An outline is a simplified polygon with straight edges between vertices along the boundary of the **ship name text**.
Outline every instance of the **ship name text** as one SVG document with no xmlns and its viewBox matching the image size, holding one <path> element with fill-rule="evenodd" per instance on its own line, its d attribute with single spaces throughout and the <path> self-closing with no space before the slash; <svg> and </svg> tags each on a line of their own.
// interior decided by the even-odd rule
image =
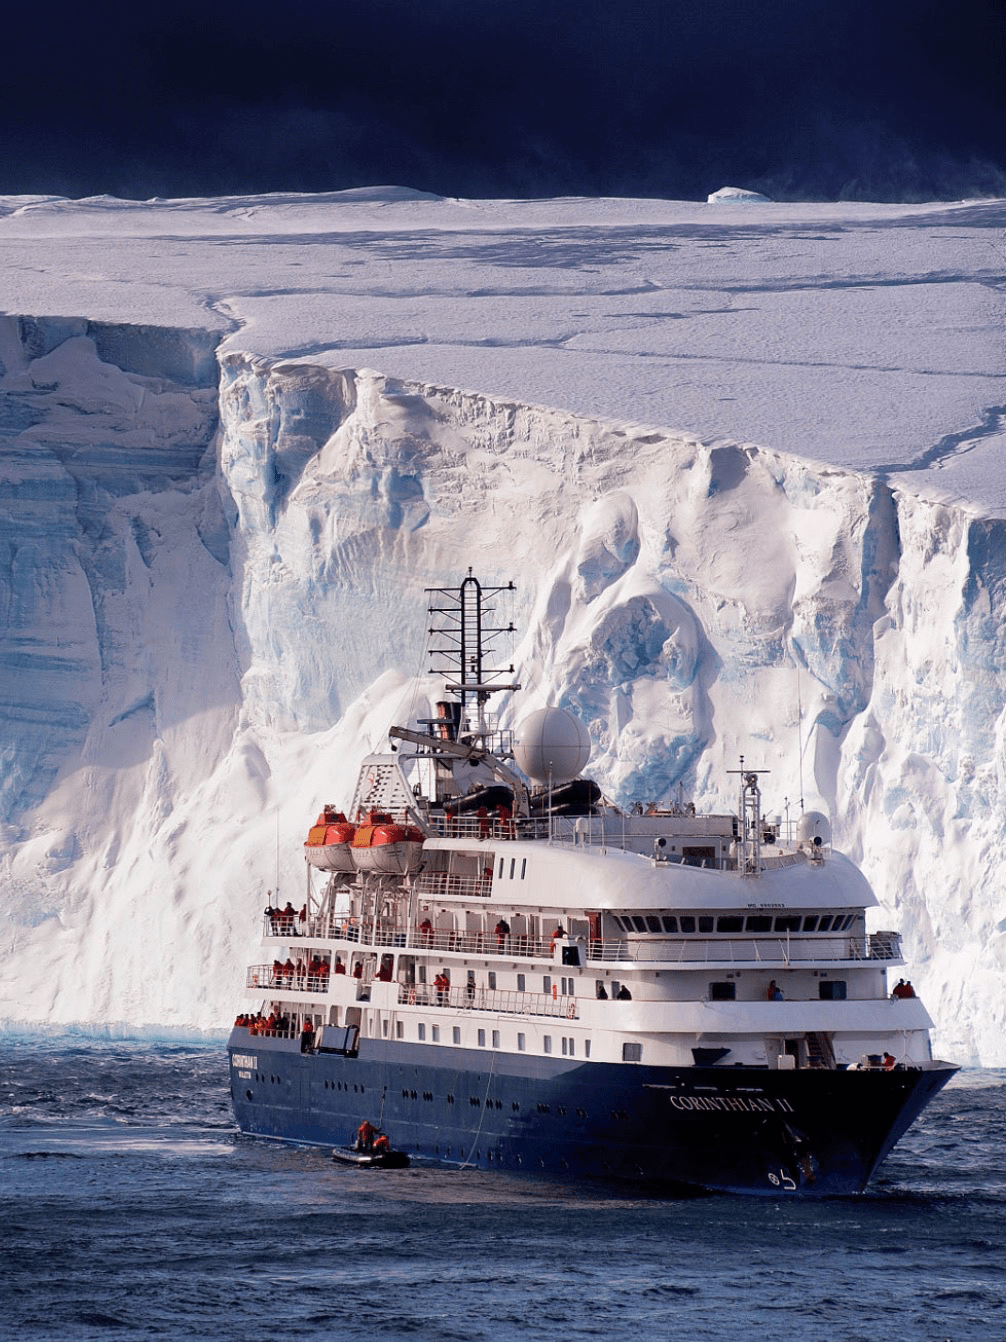
<svg viewBox="0 0 1006 1342">
<path fill-rule="evenodd" d="M 694 1111 L 727 1111 L 761 1113 L 780 1112 L 790 1114 L 796 1113 L 793 1106 L 784 1098 L 721 1096 L 686 1096 L 672 1095 L 668 1097 L 671 1105 L 677 1110 Z"/>
</svg>

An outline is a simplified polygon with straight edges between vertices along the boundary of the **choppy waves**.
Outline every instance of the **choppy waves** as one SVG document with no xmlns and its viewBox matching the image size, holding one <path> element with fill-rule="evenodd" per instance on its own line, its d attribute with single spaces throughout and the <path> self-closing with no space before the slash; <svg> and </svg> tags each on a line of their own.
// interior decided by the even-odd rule
<svg viewBox="0 0 1006 1342">
<path fill-rule="evenodd" d="M 228 1108 L 226 1059 L 221 1044 L 22 1039 L 0 1042 L 0 1247 L 5 1265 L 5 1323 L 18 1338 L 431 1338 L 431 1342 L 617 1338 L 748 1339 L 755 1331 L 780 1342 L 819 1336 L 838 1342 L 906 1336 L 959 1342 L 999 1342 L 1006 1333 L 1006 1074 L 967 1073 L 943 1092 L 897 1148 L 865 1197 L 811 1204 L 775 1199 L 641 1197 L 618 1187 L 423 1167 L 377 1173 L 335 1167 L 322 1152 L 251 1140 L 236 1134 Z"/>
</svg>

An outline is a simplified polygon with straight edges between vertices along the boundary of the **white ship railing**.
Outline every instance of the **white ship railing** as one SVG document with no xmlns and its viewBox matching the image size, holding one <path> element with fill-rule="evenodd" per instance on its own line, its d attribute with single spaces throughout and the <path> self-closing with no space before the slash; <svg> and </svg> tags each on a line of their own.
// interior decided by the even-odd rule
<svg viewBox="0 0 1006 1342">
<path fill-rule="evenodd" d="M 802 936 L 750 938 L 645 938 L 613 941 L 590 941 L 587 952 L 588 961 L 623 962 L 766 964 L 772 965 L 802 962 L 849 960 L 901 960 L 900 938 L 886 934 L 880 938 L 873 936 Z"/>
<path fill-rule="evenodd" d="M 445 872 L 422 872 L 415 881 L 415 889 L 421 896 L 433 896 L 442 895 L 454 898 L 489 898 L 492 887 L 492 877 L 490 869 L 490 875 L 481 877 L 464 877 Z"/>
<path fill-rule="evenodd" d="M 329 984 L 329 974 L 297 974 L 295 969 L 291 974 L 285 971 L 281 973 L 276 972 L 271 964 L 249 966 L 246 978 L 246 987 L 290 991 L 302 991 L 315 994 L 327 993 Z"/>
<path fill-rule="evenodd" d="M 514 1015 L 556 1017 L 571 1020 L 578 1018 L 579 1012 L 576 998 L 571 996 L 486 989 L 473 985 L 455 985 L 443 990 L 429 984 L 399 984 L 398 1001 L 400 1005 L 417 1005 L 427 1007 L 445 1007 Z"/>
<path fill-rule="evenodd" d="M 587 960 L 608 962 L 769 964 L 845 960 L 872 961 L 901 961 L 901 938 L 895 933 L 832 937 L 818 934 L 746 937 L 656 936 L 591 941 L 587 948 Z M 358 918 L 345 917 L 332 920 L 310 919 L 305 936 L 331 939 L 378 948 L 554 960 L 556 950 L 567 942 L 510 933 L 499 938 L 494 932 L 465 931 L 437 928 L 425 931 L 420 927 L 380 926 L 374 932 L 371 918 L 365 921 L 363 938 Z M 283 986 L 275 983 L 249 984 L 246 986 Z M 255 971 L 271 970 L 271 966 L 255 966 Z"/>
</svg>

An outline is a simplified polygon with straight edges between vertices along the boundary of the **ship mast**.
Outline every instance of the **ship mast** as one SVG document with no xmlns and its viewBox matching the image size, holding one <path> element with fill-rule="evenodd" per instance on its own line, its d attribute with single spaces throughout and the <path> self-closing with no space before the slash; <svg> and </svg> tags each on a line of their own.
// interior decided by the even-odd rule
<svg viewBox="0 0 1006 1342">
<path fill-rule="evenodd" d="M 513 623 L 493 626 L 494 599 L 502 593 L 516 591 L 513 581 L 503 586 L 482 586 L 469 569 L 467 578 L 458 587 L 425 589 L 432 598 L 429 610 L 431 618 L 430 637 L 441 641 L 431 645 L 430 652 L 435 661 L 430 672 L 449 676 L 445 690 L 460 697 L 459 733 L 483 743 L 493 733 L 486 719 L 485 707 L 492 693 L 520 690 L 520 683 L 498 679 L 514 675 L 514 666 L 501 667 L 488 665 L 495 658 L 494 637 L 515 632 Z M 473 703 L 475 711 L 473 719 L 468 707 Z"/>
<path fill-rule="evenodd" d="M 729 770 L 728 773 L 741 775 L 741 787 L 739 811 L 740 835 L 738 868 L 744 877 L 759 877 L 762 868 L 761 857 L 762 831 L 760 790 L 758 783 L 758 774 L 769 771 L 745 769 L 743 755 L 741 755 L 739 770 Z"/>
</svg>

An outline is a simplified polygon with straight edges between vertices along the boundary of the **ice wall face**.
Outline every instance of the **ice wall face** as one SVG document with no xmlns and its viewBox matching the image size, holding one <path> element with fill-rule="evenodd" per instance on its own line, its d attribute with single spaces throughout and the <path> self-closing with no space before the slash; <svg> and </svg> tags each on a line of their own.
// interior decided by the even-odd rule
<svg viewBox="0 0 1006 1342">
<path fill-rule="evenodd" d="M 8 648 L 22 658 L 38 650 L 72 732 L 39 717 L 50 695 L 13 697 L 5 713 L 20 780 L 9 795 L 8 866 L 18 892 L 9 916 L 16 956 L 3 1016 L 222 1025 L 232 1016 L 258 932 L 257 903 L 275 883 L 298 898 L 304 881 L 299 845 L 322 800 L 347 803 L 359 754 L 378 744 L 391 721 L 424 716 L 438 683 L 426 676 L 424 587 L 459 581 L 466 571 L 516 583 L 521 693 L 512 718 L 552 701 L 573 709 L 589 726 L 595 750 L 590 770 L 618 800 L 666 800 L 681 785 L 699 801 L 733 804 L 725 773 L 741 755 L 769 772 L 764 791 L 769 812 L 821 805 L 834 816 L 837 842 L 860 860 L 884 906 L 880 924 L 899 925 L 947 1055 L 1003 1064 L 1006 913 L 993 878 L 1006 815 L 999 778 L 1005 690 L 1000 653 L 1006 556 L 1001 524 L 921 502 L 878 481 L 734 443 L 706 444 L 629 424 L 588 420 L 453 390 L 230 353 L 220 360 L 219 401 L 202 381 L 112 366 L 94 335 L 75 328 L 37 353 L 21 329 L 4 359 L 8 446 L 33 506 L 17 514 L 8 587 Z M 155 466 L 135 437 L 163 395 L 188 417 Z M 79 453 L 68 484 L 67 388 L 87 383 L 93 400 L 71 421 L 104 450 Z M 44 989 L 19 970 L 28 948 L 55 968 Z M 125 336 L 116 357 L 139 363 Z M 219 407 L 217 451 L 206 453 Z"/>
</svg>

